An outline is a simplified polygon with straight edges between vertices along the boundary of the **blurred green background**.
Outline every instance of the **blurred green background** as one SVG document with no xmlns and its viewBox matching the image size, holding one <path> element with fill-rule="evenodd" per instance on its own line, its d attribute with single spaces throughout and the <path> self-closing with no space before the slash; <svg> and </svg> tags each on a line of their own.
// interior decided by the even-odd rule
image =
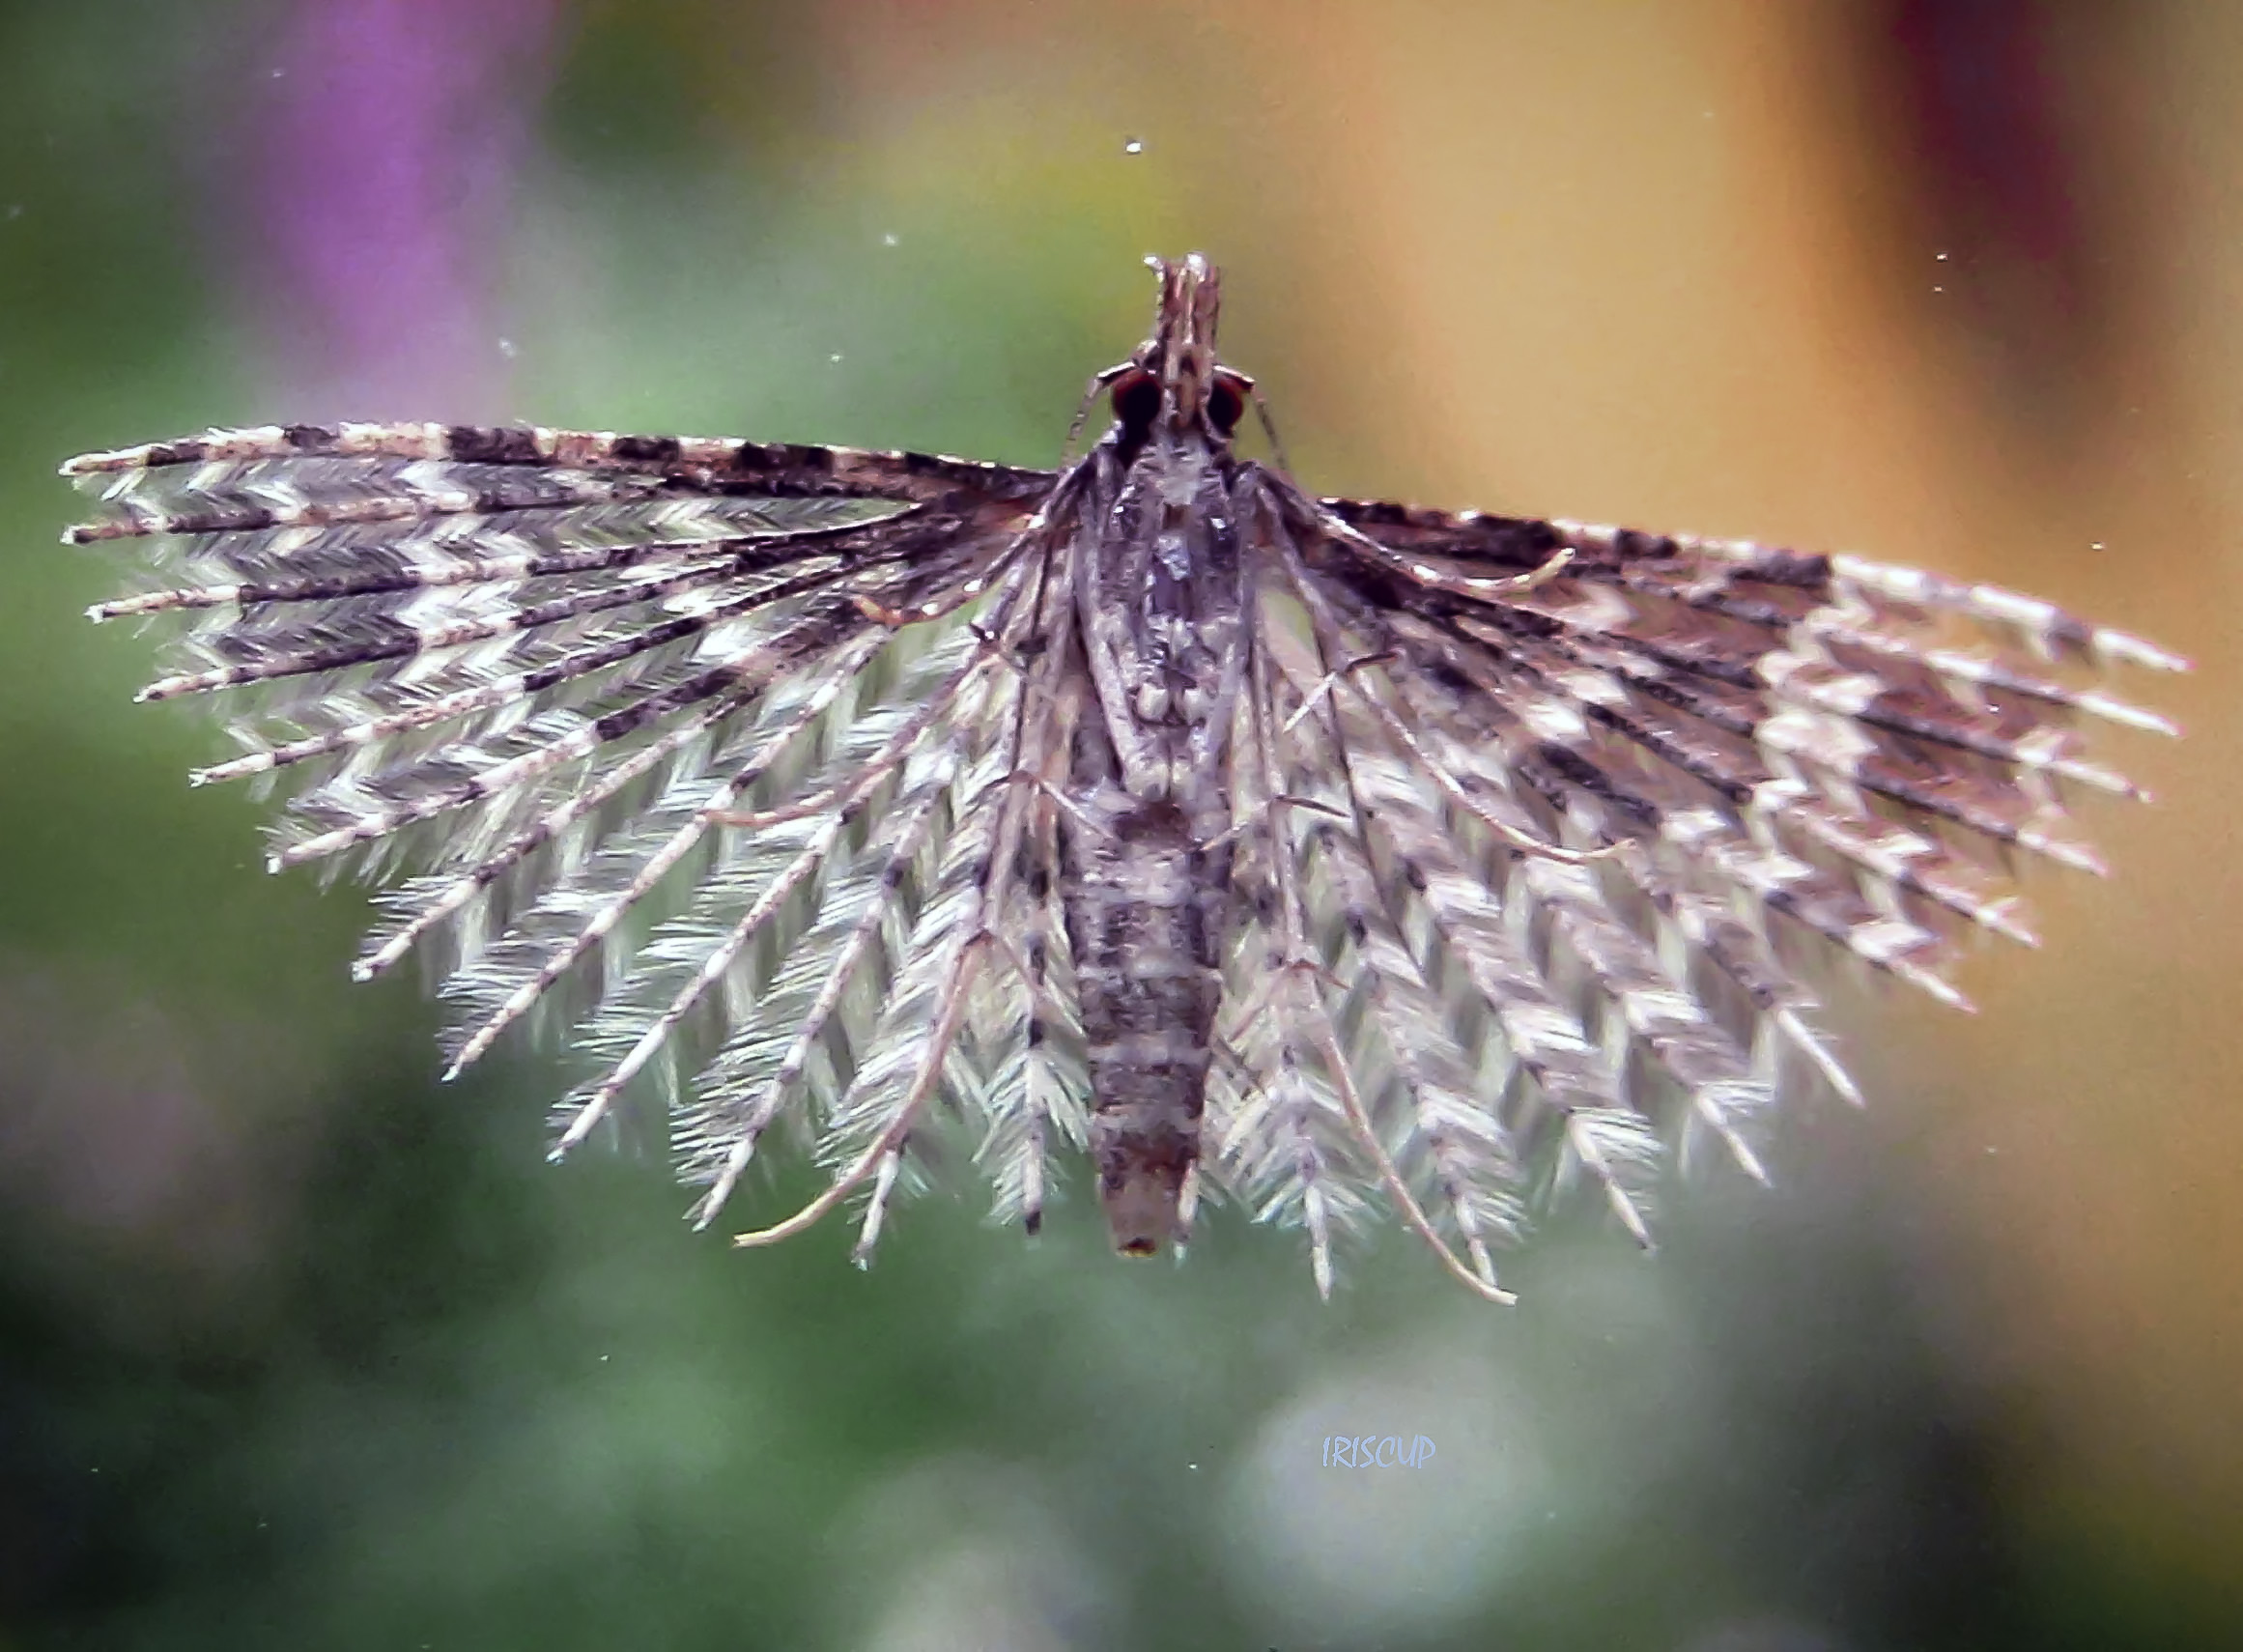
<svg viewBox="0 0 2243 1652">
<path fill-rule="evenodd" d="M 1997 0 L 1095 4 L 1089 1 L 28 0 L 0 7 L 0 1647 L 1626 1648 L 1708 1652 L 2243 1645 L 2243 1353 L 2236 626 L 2243 364 L 2243 10 L 2220 0 L 2116 7 Z M 972 1188 L 907 1206 L 870 1273 L 850 1269 L 838 1227 L 753 1256 L 688 1232 L 659 1153 L 541 1155 L 558 1066 L 521 1051 L 440 1091 L 430 1009 L 412 982 L 349 988 L 363 894 L 262 874 L 256 800 L 182 783 L 221 743 L 195 706 L 131 707 L 149 643 L 77 616 L 118 581 L 103 557 L 60 549 L 62 456 L 226 423 L 339 416 L 480 418 L 910 446 L 1051 464 L 1084 379 L 1140 337 L 1152 289 L 1139 258 L 1201 247 L 1226 266 L 1226 353 L 1260 377 L 1312 487 L 1834 546 L 2017 584 L 2192 653 L 2197 676 L 2146 686 L 2191 737 L 2119 751 L 2162 803 L 2095 819 L 2116 879 L 2030 878 L 2048 950 L 1975 962 L 1972 1023 L 1834 981 L 1835 1014 L 1873 1108 L 1803 1097 L 1778 1134 L 1775 1195 L 1688 1179 L 1656 1260 L 1590 1219 L 1562 1219 L 1512 1265 L 1522 1306 L 1491 1313 L 1392 1233 L 1358 1250 L 1320 1307 L 1296 1240 L 1219 1212 L 1184 1267 L 1118 1265 L 1078 1195 L 1035 1246 L 985 1224 Z M 1420 1469 L 1325 1469 L 1326 1435 L 1430 1437 Z M 776 1213 L 813 1185 L 798 1165 L 747 1208 Z"/>
</svg>

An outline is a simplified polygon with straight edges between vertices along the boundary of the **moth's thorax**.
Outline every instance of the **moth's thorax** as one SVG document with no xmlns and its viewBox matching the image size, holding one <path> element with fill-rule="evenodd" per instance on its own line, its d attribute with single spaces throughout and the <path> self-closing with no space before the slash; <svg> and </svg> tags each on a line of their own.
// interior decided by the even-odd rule
<svg viewBox="0 0 2243 1652">
<path fill-rule="evenodd" d="M 1077 584 L 1085 652 L 1117 763 L 1116 783 L 1132 797 L 1186 799 L 1203 790 L 1224 768 L 1244 657 L 1244 590 L 1237 517 L 1241 469 L 1203 436 L 1156 431 L 1132 457 L 1111 441 L 1098 457 L 1099 473 L 1078 543 Z"/>
</svg>

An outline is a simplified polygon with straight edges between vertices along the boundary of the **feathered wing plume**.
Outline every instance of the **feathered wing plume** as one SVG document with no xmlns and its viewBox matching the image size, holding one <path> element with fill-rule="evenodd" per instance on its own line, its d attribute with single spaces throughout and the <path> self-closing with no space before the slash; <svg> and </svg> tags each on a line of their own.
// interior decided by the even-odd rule
<svg viewBox="0 0 2243 1652">
<path fill-rule="evenodd" d="M 1046 472 L 909 454 L 522 429 L 355 425 L 234 431 L 71 461 L 103 507 L 71 540 L 146 539 L 143 589 L 93 611 L 177 623 L 176 661 L 143 698 L 229 691 L 242 754 L 192 777 L 290 783 L 273 866 L 355 864 L 391 883 L 360 977 L 431 952 L 461 1011 L 454 1072 L 525 1021 L 564 1026 L 584 1078 L 560 1109 L 556 1154 L 584 1139 L 636 1088 L 663 1091 L 698 1223 L 714 1219 L 781 1123 L 809 1127 L 834 1181 L 806 1211 L 741 1242 L 783 1238 L 854 1197 L 861 1257 L 938 1157 L 972 1157 L 992 1181 L 999 1214 L 1036 1230 L 1070 1158 L 1089 1149 L 1121 1247 L 1181 1239 L 1208 1190 L 1306 1230 L 1321 1290 L 1340 1236 L 1376 1213 L 1400 1217 L 1476 1291 L 1501 1299 L 1491 1256 L 1559 1186 L 1582 1182 L 1646 1243 L 1664 1150 L 1702 1146 L 1764 1180 L 1760 1126 L 1781 1086 L 1807 1077 L 1860 1099 L 1814 1022 L 1798 939 L 1961 1006 L 1945 966 L 1973 930 L 2032 942 L 2000 870 L 2014 850 L 2100 872 L 2065 808 L 2075 793 L 2143 794 L 2087 750 L 2092 725 L 2174 730 L 2088 679 L 2112 663 L 2178 670 L 2184 661 L 2026 597 L 1882 564 L 1726 541 L 1324 499 L 1230 450 L 1251 385 L 1213 357 L 1215 273 L 1198 259 L 1164 266 L 1160 328 L 1108 375 L 1115 424 L 1079 464 Z"/>
</svg>

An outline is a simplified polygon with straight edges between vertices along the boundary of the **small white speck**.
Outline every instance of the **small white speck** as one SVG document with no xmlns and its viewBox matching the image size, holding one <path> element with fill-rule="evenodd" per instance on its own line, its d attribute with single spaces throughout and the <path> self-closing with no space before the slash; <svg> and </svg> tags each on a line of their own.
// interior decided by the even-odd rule
<svg viewBox="0 0 2243 1652">
<path fill-rule="evenodd" d="M 607 1362 L 610 1359 L 611 1355 L 604 1353 L 599 1356 L 600 1362 Z"/>
<path fill-rule="evenodd" d="M 2106 549 L 2105 542 L 2098 541 L 2090 542 L 2090 551 L 2100 552 Z"/>
<path fill-rule="evenodd" d="M 1945 251 L 1940 251 L 1935 253 L 1935 260 L 1944 262 L 1949 260 L 1950 254 Z"/>
<path fill-rule="evenodd" d="M 1931 290 L 1935 293 L 1944 293 L 1945 289 L 1943 285 L 1934 284 Z"/>
<path fill-rule="evenodd" d="M 516 358 L 519 353 L 517 345 L 511 339 L 502 337 L 497 341 L 497 348 L 501 356 L 509 359 Z"/>
<path fill-rule="evenodd" d="M 1187 1464 L 1187 1468 L 1192 1471 L 1197 1471 L 1200 1466 L 1195 1462 Z"/>
<path fill-rule="evenodd" d="M 1146 147 L 1143 139 L 1132 137 L 1125 140 L 1123 147 L 1123 154 L 1131 156 L 1142 154 Z"/>
<path fill-rule="evenodd" d="M 842 353 L 831 353 L 828 358 L 830 363 L 839 364 L 844 358 Z"/>
<path fill-rule="evenodd" d="M 882 245 L 889 247 L 896 247 L 899 243 L 899 237 L 894 232 L 883 233 L 882 240 Z"/>
<path fill-rule="evenodd" d="M 275 79 L 280 79 L 285 77 L 286 73 L 285 68 L 275 68 L 270 72 L 270 78 Z"/>
</svg>

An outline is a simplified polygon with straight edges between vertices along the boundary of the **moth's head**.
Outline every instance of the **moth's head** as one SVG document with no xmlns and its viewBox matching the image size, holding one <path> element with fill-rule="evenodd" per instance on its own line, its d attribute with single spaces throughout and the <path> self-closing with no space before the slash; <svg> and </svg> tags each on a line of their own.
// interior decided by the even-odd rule
<svg viewBox="0 0 2243 1652">
<path fill-rule="evenodd" d="M 1178 435 L 1199 432 L 1218 441 L 1228 441 L 1242 415 L 1252 384 L 1242 375 L 1221 365 L 1214 350 L 1219 307 L 1219 272 L 1202 254 L 1192 253 L 1179 262 L 1151 257 L 1146 262 L 1160 277 L 1161 291 L 1153 334 L 1133 355 L 1130 365 L 1114 382 L 1111 393 L 1115 416 L 1126 434 L 1140 441 L 1157 426 Z"/>
</svg>

